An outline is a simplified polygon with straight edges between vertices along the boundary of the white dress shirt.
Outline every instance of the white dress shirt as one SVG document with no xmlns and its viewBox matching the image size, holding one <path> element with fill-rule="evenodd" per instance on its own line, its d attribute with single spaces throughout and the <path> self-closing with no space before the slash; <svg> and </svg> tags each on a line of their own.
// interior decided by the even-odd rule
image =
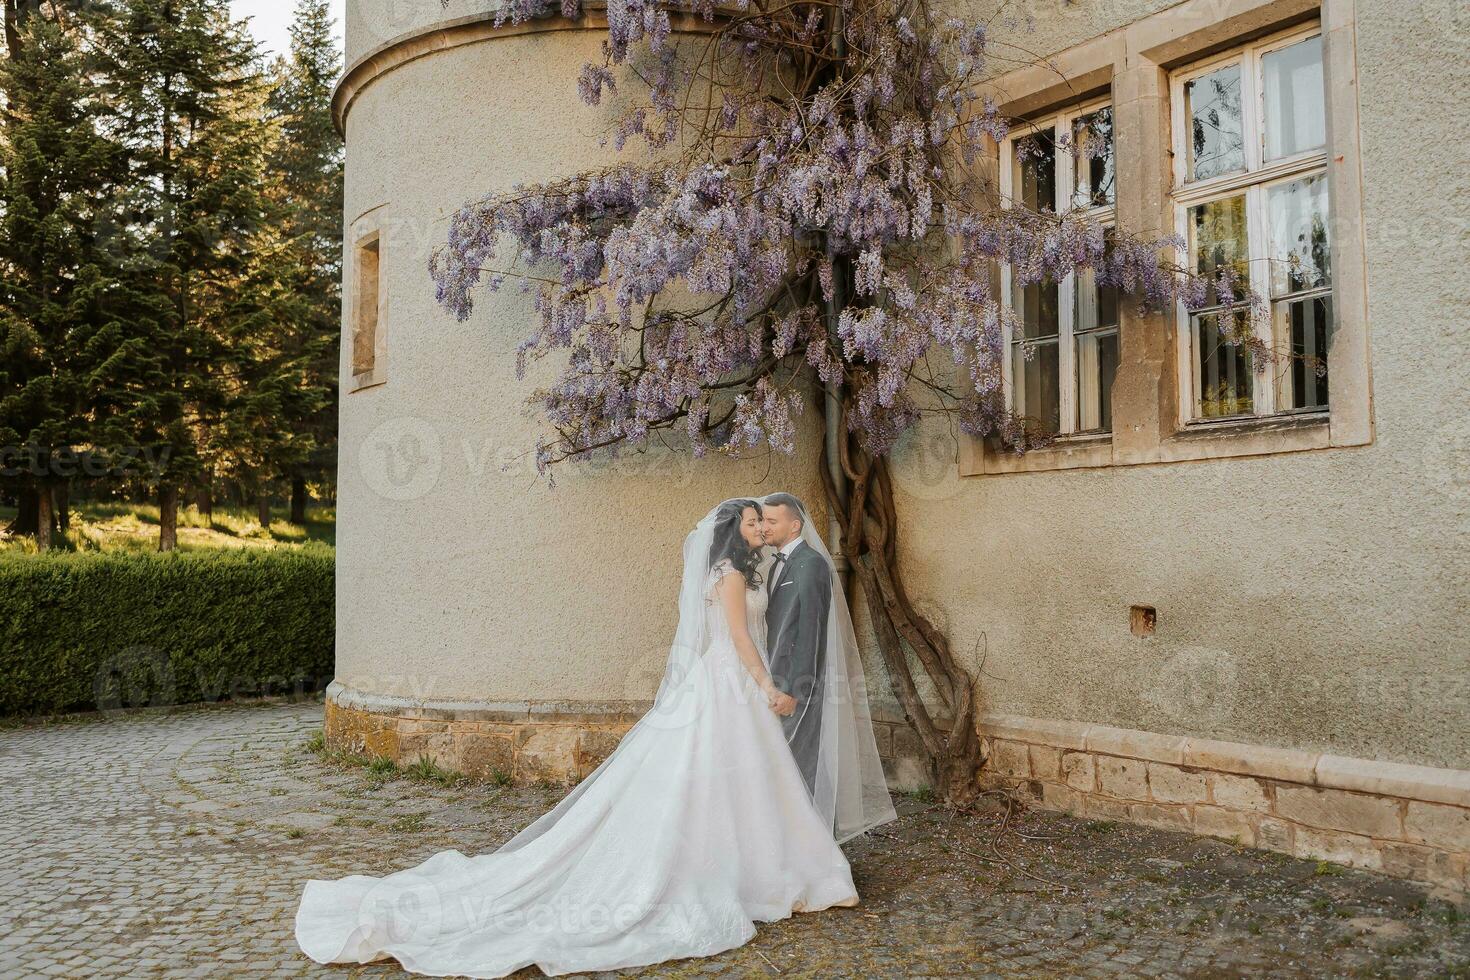
<svg viewBox="0 0 1470 980">
<path fill-rule="evenodd" d="M 780 578 L 789 563 L 790 556 L 795 549 L 803 543 L 802 537 L 798 536 L 779 549 L 780 553 L 786 556 L 786 560 L 782 562 L 779 567 L 775 570 L 770 587 L 772 591 L 777 587 Z"/>
</svg>

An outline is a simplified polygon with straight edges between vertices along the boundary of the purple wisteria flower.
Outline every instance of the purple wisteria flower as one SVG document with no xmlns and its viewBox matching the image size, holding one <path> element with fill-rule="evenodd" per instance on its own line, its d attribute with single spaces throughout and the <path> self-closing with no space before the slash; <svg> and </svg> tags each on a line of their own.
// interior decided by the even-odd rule
<svg viewBox="0 0 1470 980">
<path fill-rule="evenodd" d="M 518 347 L 519 366 L 557 351 L 565 360 L 556 379 L 532 397 L 557 434 L 537 448 L 542 465 L 675 431 L 689 439 L 694 452 L 794 451 L 803 396 L 816 384 L 841 387 L 846 425 L 867 452 L 883 455 L 927 412 L 947 412 L 966 432 L 1024 444 L 1026 427 L 1005 407 L 1002 388 L 1003 338 L 1015 318 L 991 284 L 1004 264 L 1018 286 L 1061 279 L 1084 268 L 1149 307 L 1241 292 L 1228 266 L 1207 276 L 1166 261 L 1184 243 L 1105 229 L 1085 212 L 996 208 L 996 193 L 975 166 L 1011 128 L 981 86 L 988 64 L 986 30 L 953 17 L 935 22 L 920 6 L 884 0 L 840 0 L 835 7 L 716 6 L 710 1 L 610 0 L 603 63 L 585 65 L 576 84 L 582 101 L 612 114 L 610 137 L 620 150 L 639 137 L 654 153 L 651 163 L 628 162 L 487 197 L 461 208 L 430 262 L 439 302 L 461 320 L 471 317 L 478 288 L 494 291 L 512 283 L 535 291 L 536 326 Z M 549 0 L 511 0 L 496 11 L 497 24 L 553 14 Z M 674 34 L 674 22 L 693 13 L 710 26 L 710 37 Z M 579 16 L 576 0 L 562 0 L 560 15 Z"/>
</svg>

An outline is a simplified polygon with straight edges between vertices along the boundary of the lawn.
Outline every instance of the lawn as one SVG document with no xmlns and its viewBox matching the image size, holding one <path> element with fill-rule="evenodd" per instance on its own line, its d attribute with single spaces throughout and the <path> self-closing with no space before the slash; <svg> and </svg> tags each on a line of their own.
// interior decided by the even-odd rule
<svg viewBox="0 0 1470 980">
<path fill-rule="evenodd" d="M 263 549 L 335 546 L 335 509 L 328 507 L 308 508 L 305 525 L 290 524 L 279 511 L 268 528 L 261 528 L 254 508 L 214 507 L 211 520 L 205 521 L 194 506 L 179 510 L 177 525 L 178 550 L 198 552 L 225 549 Z M 72 505 L 71 526 L 60 545 L 61 550 L 80 552 L 149 552 L 157 550 L 159 517 L 157 505 L 123 502 L 98 502 Z M 36 551 L 34 538 L 0 538 L 0 555 L 28 554 Z M 0 506 L 0 529 L 14 518 L 14 509 Z"/>
</svg>

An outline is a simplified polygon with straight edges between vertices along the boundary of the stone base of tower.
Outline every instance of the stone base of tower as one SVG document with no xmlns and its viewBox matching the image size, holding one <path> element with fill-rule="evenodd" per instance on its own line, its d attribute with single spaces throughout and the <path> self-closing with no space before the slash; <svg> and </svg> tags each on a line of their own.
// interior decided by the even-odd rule
<svg viewBox="0 0 1470 980">
<path fill-rule="evenodd" d="M 441 768 L 478 778 L 525 783 L 544 781 L 570 785 L 583 779 L 610 754 L 629 729 L 652 705 L 646 701 L 570 702 L 468 702 L 413 699 L 365 694 L 335 682 L 326 691 L 325 735 L 328 748 L 392 760 L 406 766 L 426 757 Z M 927 784 L 921 746 L 900 717 L 874 712 L 875 735 L 891 788 L 900 792 Z"/>
</svg>

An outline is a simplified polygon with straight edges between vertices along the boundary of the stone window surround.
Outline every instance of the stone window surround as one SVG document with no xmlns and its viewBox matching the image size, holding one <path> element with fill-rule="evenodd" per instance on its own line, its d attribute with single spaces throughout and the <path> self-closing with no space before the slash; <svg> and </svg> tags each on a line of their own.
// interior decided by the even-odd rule
<svg viewBox="0 0 1470 980">
<path fill-rule="evenodd" d="M 350 286 L 350 294 L 344 297 L 345 319 L 343 343 L 348 377 L 347 390 L 351 393 L 384 384 L 386 380 L 386 337 L 388 318 L 388 298 L 383 251 L 384 235 L 379 222 L 364 215 L 352 224 L 351 231 L 347 282 Z M 360 315 L 360 264 L 363 253 L 374 246 L 378 247 L 377 308 L 373 339 L 373 365 L 370 371 L 357 373 L 353 364 L 355 341 Z"/>
<path fill-rule="evenodd" d="M 1200 422 L 1183 422 L 1180 393 L 1178 319 L 1174 311 L 1139 316 L 1129 303 L 1120 312 L 1120 364 L 1113 388 L 1113 432 L 1060 438 L 1051 446 L 1019 455 L 1004 450 L 994 440 L 960 439 L 959 475 L 971 476 L 1197 460 L 1366 445 L 1374 441 L 1361 202 L 1354 0 L 1187 0 L 1057 54 L 1045 62 L 1008 73 L 993 81 L 990 93 L 1006 116 L 1027 117 L 1111 95 L 1119 182 L 1116 208 L 1117 224 L 1140 234 L 1162 236 L 1175 232 L 1171 72 L 1255 40 L 1319 20 L 1321 28 L 1326 96 L 1328 177 L 1334 234 L 1332 244 L 1334 322 L 1328 412 Z M 999 148 L 992 145 L 992 166 L 999 167 Z"/>
</svg>

